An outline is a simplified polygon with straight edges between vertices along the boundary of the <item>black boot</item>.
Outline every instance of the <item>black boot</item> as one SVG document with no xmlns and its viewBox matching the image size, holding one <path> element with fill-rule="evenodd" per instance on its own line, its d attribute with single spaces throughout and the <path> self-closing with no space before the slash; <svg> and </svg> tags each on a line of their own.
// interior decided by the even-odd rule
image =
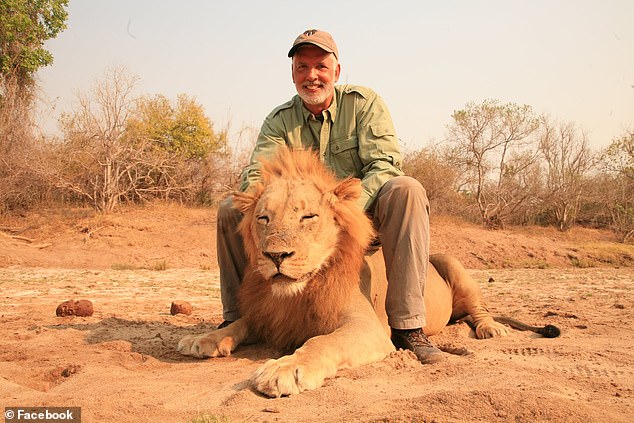
<svg viewBox="0 0 634 423">
<path fill-rule="evenodd" d="M 407 349 L 413 351 L 422 364 L 430 364 L 438 362 L 444 359 L 442 351 L 433 345 L 424 333 L 422 329 L 418 328 L 419 329 L 410 329 L 404 330 L 396 329 L 392 329 L 392 334 L 391 338 L 392 342 L 396 348 Z"/>
<path fill-rule="evenodd" d="M 226 320 L 217 326 L 217 329 L 221 329 L 228 326 L 234 322 Z"/>
</svg>

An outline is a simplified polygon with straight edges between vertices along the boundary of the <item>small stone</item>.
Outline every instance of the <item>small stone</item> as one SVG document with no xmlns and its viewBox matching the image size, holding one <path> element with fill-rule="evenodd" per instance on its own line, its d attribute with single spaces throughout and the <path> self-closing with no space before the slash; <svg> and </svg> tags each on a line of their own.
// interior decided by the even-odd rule
<svg viewBox="0 0 634 423">
<path fill-rule="evenodd" d="M 189 315 L 192 313 L 192 309 L 193 309 L 191 304 L 185 301 L 174 301 L 171 305 L 170 311 L 171 315 L 182 314 Z"/>
<path fill-rule="evenodd" d="M 77 365 L 69 365 L 61 371 L 61 376 L 67 378 L 77 373 L 81 368 L 81 366 Z"/>
<path fill-rule="evenodd" d="M 86 317 L 92 316 L 94 311 L 93 305 L 91 301 L 87 300 L 67 300 L 58 305 L 56 311 L 56 315 L 59 317 L 71 316 Z"/>
</svg>

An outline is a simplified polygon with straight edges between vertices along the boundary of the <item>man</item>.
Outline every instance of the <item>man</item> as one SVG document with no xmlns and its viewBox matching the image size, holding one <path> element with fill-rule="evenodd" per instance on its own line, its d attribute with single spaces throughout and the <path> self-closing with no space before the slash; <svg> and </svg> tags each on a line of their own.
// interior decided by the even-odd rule
<svg viewBox="0 0 634 423">
<path fill-rule="evenodd" d="M 360 178 L 363 190 L 359 204 L 373 220 L 382 244 L 387 272 L 388 284 L 386 307 L 395 347 L 413 350 L 422 363 L 432 363 L 442 359 L 442 352 L 432 345 L 421 329 L 425 324 L 425 310 L 423 296 L 429 253 L 429 237 L 428 202 L 424 188 L 413 178 L 403 176 L 398 141 L 389 112 L 382 99 L 370 89 L 352 85 L 335 86 L 340 74 L 339 54 L 336 44 L 329 33 L 311 28 L 298 36 L 288 54 L 292 59 L 292 78 L 298 94 L 289 101 L 273 110 L 265 119 L 249 164 L 244 171 L 241 190 L 246 190 L 259 178 L 260 158 L 271 157 L 279 146 L 286 145 L 292 148 L 314 149 L 328 166 L 341 178 L 350 176 Z M 247 261 L 240 236 L 235 232 L 242 215 L 233 209 L 230 197 L 220 205 L 218 212 L 218 249 L 224 321 L 220 328 L 238 319 L 237 293 Z"/>
</svg>

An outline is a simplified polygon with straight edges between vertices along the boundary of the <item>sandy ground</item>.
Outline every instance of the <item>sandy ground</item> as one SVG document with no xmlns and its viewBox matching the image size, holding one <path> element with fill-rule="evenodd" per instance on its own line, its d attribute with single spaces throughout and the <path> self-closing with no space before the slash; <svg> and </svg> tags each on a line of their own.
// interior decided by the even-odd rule
<svg viewBox="0 0 634 423">
<path fill-rule="evenodd" d="M 392 422 L 629 422 L 634 414 L 634 331 L 631 327 L 634 303 L 634 248 L 615 244 L 607 233 L 584 230 L 561 234 L 542 229 L 491 232 L 445 219 L 433 220 L 433 251 L 449 251 L 465 262 L 481 286 L 493 312 L 512 316 L 533 324 L 557 324 L 563 331 L 561 338 L 545 339 L 529 333 L 513 331 L 510 337 L 476 341 L 465 324 L 452 325 L 431 340 L 446 350 L 464 347 L 472 354 L 461 356 L 449 354 L 442 363 L 424 366 L 402 350 L 378 363 L 340 372 L 320 389 L 287 398 L 267 399 L 253 392 L 248 385 L 249 374 L 276 352 L 259 345 L 240 349 L 230 358 L 194 360 L 175 353 L 175 345 L 183 335 L 208 331 L 222 320 L 214 249 L 213 210 L 154 206 L 105 217 L 80 210 L 34 214 L 0 220 L 0 333 L 0 406 L 80 406 L 83 422 L 179 422 L 202 421 L 237 422 L 329 422 L 333 421 Z M 56 305 L 70 298 L 92 300 L 96 311 L 92 317 L 55 317 Z M 169 309 L 173 300 L 186 300 L 195 307 L 191 316 L 170 316 Z"/>
</svg>

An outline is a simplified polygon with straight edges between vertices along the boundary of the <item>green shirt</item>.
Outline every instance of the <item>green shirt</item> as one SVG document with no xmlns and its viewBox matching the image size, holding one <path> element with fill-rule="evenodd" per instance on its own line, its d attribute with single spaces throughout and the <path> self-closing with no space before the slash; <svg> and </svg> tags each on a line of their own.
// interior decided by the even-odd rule
<svg viewBox="0 0 634 423">
<path fill-rule="evenodd" d="M 335 87 L 335 93 L 331 106 L 317 117 L 305 108 L 300 97 L 296 95 L 288 102 L 274 109 L 265 119 L 252 154 L 250 164 L 243 172 L 241 190 L 245 190 L 253 183 L 259 179 L 260 159 L 271 157 L 278 146 L 285 144 L 291 148 L 312 149 L 319 152 L 319 157 L 339 178 L 354 177 L 361 179 L 363 190 L 359 203 L 364 209 L 368 208 L 385 182 L 394 177 L 402 175 L 401 167 L 401 158 L 398 141 L 388 109 L 382 99 L 371 89 L 359 86 L 344 85 Z"/>
</svg>

